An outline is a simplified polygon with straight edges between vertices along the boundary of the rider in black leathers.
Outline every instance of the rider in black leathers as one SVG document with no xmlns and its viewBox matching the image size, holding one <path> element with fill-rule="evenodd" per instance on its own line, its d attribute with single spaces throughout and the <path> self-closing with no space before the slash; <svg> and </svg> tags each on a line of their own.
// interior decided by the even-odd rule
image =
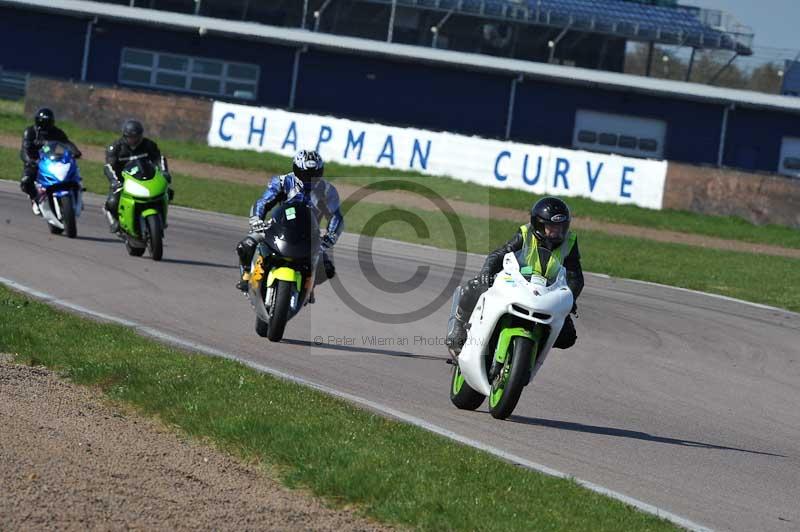
<svg viewBox="0 0 800 532">
<path fill-rule="evenodd" d="M 122 170 L 130 161 L 145 158 L 149 160 L 160 169 L 167 180 L 171 184 L 171 176 L 168 170 L 166 158 L 162 156 L 157 144 L 150 139 L 143 136 L 143 126 L 138 120 L 128 120 L 123 124 L 122 136 L 106 148 L 106 163 L 104 167 L 104 173 L 109 182 L 109 193 L 105 205 L 106 215 L 110 225 L 110 230 L 113 234 L 119 230 L 119 225 L 117 209 L 119 204 L 122 187 Z M 170 202 L 173 198 L 174 194 L 170 187 L 168 191 Z"/>
<path fill-rule="evenodd" d="M 42 108 L 37 111 L 34 117 L 34 125 L 27 127 L 23 132 L 20 156 L 24 166 L 20 184 L 21 190 L 27 194 L 32 202 L 36 196 L 36 188 L 35 183 L 38 170 L 39 151 L 45 143 L 56 141 L 65 144 L 70 150 L 76 159 L 81 157 L 81 152 L 74 143 L 69 140 L 65 132 L 55 126 L 55 119 L 53 111 L 48 108 Z M 34 212 L 38 214 L 35 202 L 33 204 Z"/>
</svg>

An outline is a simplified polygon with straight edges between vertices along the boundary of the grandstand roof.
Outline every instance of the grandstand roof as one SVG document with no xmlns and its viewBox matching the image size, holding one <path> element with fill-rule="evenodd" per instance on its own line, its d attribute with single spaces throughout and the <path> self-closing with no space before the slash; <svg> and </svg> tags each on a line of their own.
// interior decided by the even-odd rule
<svg viewBox="0 0 800 532">
<path fill-rule="evenodd" d="M 624 74 L 481 55 L 312 32 L 308 30 L 279 27 L 123 6 L 83 0 L 49 0 L 46 6 L 38 0 L 0 0 L 0 5 L 23 6 L 31 9 L 63 12 L 76 15 L 131 21 L 141 24 L 163 26 L 192 31 L 204 28 L 210 32 L 280 43 L 292 46 L 310 46 L 350 53 L 377 55 L 408 61 L 420 61 L 476 70 L 497 72 L 568 84 L 644 93 L 693 100 L 800 113 L 800 98 L 789 97 L 668 80 L 663 80 Z"/>
</svg>

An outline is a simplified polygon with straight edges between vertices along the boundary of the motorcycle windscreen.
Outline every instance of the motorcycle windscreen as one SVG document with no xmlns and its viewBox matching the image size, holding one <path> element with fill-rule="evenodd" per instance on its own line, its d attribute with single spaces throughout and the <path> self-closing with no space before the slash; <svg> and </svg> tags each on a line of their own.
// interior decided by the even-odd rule
<svg viewBox="0 0 800 532">
<path fill-rule="evenodd" d="M 45 144 L 40 151 L 40 159 L 45 158 L 51 161 L 68 162 L 71 157 L 71 153 L 68 147 L 61 143 L 56 141 Z"/>
<path fill-rule="evenodd" d="M 153 179 L 156 174 L 156 168 L 151 161 L 145 158 L 141 158 L 130 161 L 122 170 L 122 174 L 124 178 L 132 177 L 141 181 L 145 181 Z"/>
<path fill-rule="evenodd" d="M 76 172 L 74 163 L 69 150 L 66 146 L 58 142 L 51 142 L 44 145 L 40 151 L 40 157 L 38 165 L 39 176 L 38 181 L 48 187 L 70 180 L 75 176 Z"/>
<path fill-rule="evenodd" d="M 272 212 L 273 222 L 265 233 L 266 240 L 281 256 L 297 260 L 309 259 L 319 253 L 321 243 L 319 233 L 319 226 L 316 218 L 309 207 L 301 203 L 288 203 L 275 208 Z"/>
</svg>

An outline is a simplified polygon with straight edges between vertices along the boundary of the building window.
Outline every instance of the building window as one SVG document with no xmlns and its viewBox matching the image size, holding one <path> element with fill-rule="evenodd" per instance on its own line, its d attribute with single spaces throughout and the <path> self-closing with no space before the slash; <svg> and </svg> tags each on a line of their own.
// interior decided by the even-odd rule
<svg viewBox="0 0 800 532">
<path fill-rule="evenodd" d="M 778 173 L 796 178 L 800 178 L 800 137 L 782 137 L 781 148 L 779 158 Z"/>
<path fill-rule="evenodd" d="M 621 115 L 590 110 L 580 109 L 576 111 L 575 119 L 573 143 L 574 148 L 625 155 L 655 158 L 663 158 L 663 147 L 666 136 L 667 124 L 662 120 L 625 115 Z"/>
<path fill-rule="evenodd" d="M 639 150 L 649 152 L 656 152 L 658 148 L 658 142 L 656 139 L 642 138 L 639 141 Z"/>
<path fill-rule="evenodd" d="M 618 142 L 618 146 L 622 148 L 632 149 L 636 149 L 638 140 L 636 137 L 624 135 L 621 135 Z"/>
<path fill-rule="evenodd" d="M 591 144 L 597 142 L 597 136 L 596 132 L 592 131 L 585 130 L 581 130 L 578 134 L 578 138 L 579 142 Z"/>
<path fill-rule="evenodd" d="M 800 170 L 800 158 L 796 157 L 786 157 L 783 162 L 784 168 L 791 170 Z"/>
<path fill-rule="evenodd" d="M 240 99 L 255 100 L 260 72 L 259 66 L 255 65 L 130 48 L 123 48 L 119 72 L 119 83 L 127 85 L 133 85 L 216 96 L 226 96 Z"/>
<path fill-rule="evenodd" d="M 616 146 L 618 138 L 616 134 L 611 133 L 601 132 L 598 138 L 598 144 L 605 146 Z"/>
</svg>

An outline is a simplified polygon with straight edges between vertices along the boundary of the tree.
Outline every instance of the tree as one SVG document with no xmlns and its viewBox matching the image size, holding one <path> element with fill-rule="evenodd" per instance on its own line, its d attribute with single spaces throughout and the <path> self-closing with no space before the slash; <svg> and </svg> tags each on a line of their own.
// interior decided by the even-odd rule
<svg viewBox="0 0 800 532">
<path fill-rule="evenodd" d="M 774 63 L 767 63 L 754 69 L 751 74 L 749 88 L 756 91 L 774 94 L 779 94 L 781 90 L 783 78 L 783 73 L 781 67 Z"/>
<path fill-rule="evenodd" d="M 779 66 L 773 63 L 764 64 L 748 72 L 735 63 L 728 64 L 732 56 L 732 52 L 724 51 L 703 51 L 697 50 L 689 82 L 707 84 L 722 87 L 751 90 L 775 94 L 779 93 L 782 82 Z M 677 54 L 674 47 L 665 47 L 655 46 L 652 57 L 650 77 L 662 79 L 685 80 L 688 67 L 688 57 L 684 58 Z M 626 54 L 624 73 L 646 76 L 649 49 L 648 44 L 637 44 Z"/>
</svg>

